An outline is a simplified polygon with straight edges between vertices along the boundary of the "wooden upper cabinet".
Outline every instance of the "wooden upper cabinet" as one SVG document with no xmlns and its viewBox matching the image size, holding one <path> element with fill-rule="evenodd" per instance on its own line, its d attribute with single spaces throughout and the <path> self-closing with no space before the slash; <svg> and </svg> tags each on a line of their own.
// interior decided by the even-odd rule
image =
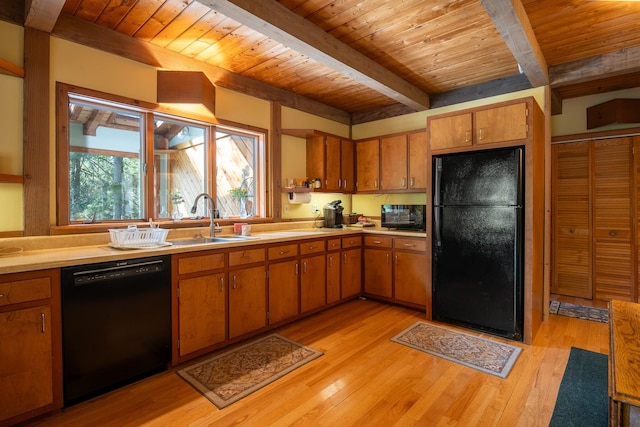
<svg viewBox="0 0 640 427">
<path fill-rule="evenodd" d="M 408 181 L 408 156 L 407 135 L 397 135 L 395 136 L 380 138 L 380 168 L 381 172 L 380 187 L 381 190 L 403 190 L 407 189 Z"/>
<path fill-rule="evenodd" d="M 325 138 L 326 178 L 324 185 L 325 190 L 330 191 L 341 191 L 342 187 L 341 179 L 341 156 L 342 152 L 341 147 L 341 141 L 338 137 L 328 136 Z M 311 180 L 315 177 L 310 176 Z"/>
<path fill-rule="evenodd" d="M 528 138 L 528 124 L 529 118 L 527 102 L 517 102 L 509 104 L 490 107 L 484 107 L 455 114 L 448 114 L 441 116 L 435 116 L 427 118 L 427 126 L 431 150 L 440 150 L 478 145 L 521 140 Z"/>
<path fill-rule="evenodd" d="M 444 149 L 458 147 L 463 147 L 472 145 L 472 132 L 473 128 L 472 123 L 472 113 L 465 113 L 449 116 L 428 118 L 427 125 L 429 136 L 430 146 L 432 150 Z"/>
<path fill-rule="evenodd" d="M 526 103 L 518 103 L 516 104 L 480 110 L 475 112 L 474 121 L 474 139 L 479 144 L 486 144 L 507 141 L 518 140 L 527 138 L 528 131 L 527 122 L 528 113 Z"/>
<path fill-rule="evenodd" d="M 325 136 L 313 136 L 306 139 L 306 170 L 307 176 L 311 179 L 320 178 L 324 186 L 327 179 L 325 172 Z"/>
<path fill-rule="evenodd" d="M 343 139 L 341 142 L 341 176 L 342 192 L 355 192 L 355 145 L 353 141 Z"/>
<path fill-rule="evenodd" d="M 578 143 L 556 144 L 552 146 L 552 267 L 551 293 L 589 299 L 593 297 L 591 233 L 591 213 L 590 194 L 591 190 L 590 171 L 590 145 L 587 141 Z"/>
<path fill-rule="evenodd" d="M 427 186 L 427 135 L 425 131 L 419 131 L 421 132 L 409 133 L 408 138 L 409 150 L 408 154 L 409 158 L 408 183 L 408 187 L 410 190 L 419 189 L 424 190 Z"/>
<path fill-rule="evenodd" d="M 379 189 L 380 175 L 380 148 L 379 139 L 373 139 L 369 140 L 356 142 L 356 160 L 357 192 L 368 191 L 375 191 Z"/>
</svg>

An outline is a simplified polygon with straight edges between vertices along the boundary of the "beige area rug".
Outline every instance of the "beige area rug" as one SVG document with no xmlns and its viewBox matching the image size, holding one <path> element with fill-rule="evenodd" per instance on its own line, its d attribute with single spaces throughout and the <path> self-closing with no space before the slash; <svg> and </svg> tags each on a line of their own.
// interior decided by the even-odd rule
<svg viewBox="0 0 640 427">
<path fill-rule="evenodd" d="M 390 340 L 421 351 L 503 378 L 507 377 L 522 349 L 518 347 L 460 332 L 423 322 L 417 322 Z"/>
<path fill-rule="evenodd" d="M 277 334 L 272 334 L 199 363 L 176 372 L 220 409 L 224 408 L 318 357 L 323 353 L 297 343 Z"/>
</svg>

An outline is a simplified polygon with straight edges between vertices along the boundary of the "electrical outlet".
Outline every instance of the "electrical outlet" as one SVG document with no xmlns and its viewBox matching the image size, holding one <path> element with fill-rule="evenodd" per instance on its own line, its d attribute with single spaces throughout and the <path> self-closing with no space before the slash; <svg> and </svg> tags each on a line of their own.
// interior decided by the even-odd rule
<svg viewBox="0 0 640 427">
<path fill-rule="evenodd" d="M 288 214 L 289 212 L 289 205 L 287 204 L 285 204 L 283 210 L 284 210 L 284 214 Z"/>
<path fill-rule="evenodd" d="M 312 214 L 316 214 L 319 213 L 318 207 L 315 203 L 314 205 L 313 203 L 311 211 Z"/>
</svg>

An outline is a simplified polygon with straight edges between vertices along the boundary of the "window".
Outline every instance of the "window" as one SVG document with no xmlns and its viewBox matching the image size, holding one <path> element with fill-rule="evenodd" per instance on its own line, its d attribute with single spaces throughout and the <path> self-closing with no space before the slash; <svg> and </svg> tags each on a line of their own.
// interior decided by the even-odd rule
<svg viewBox="0 0 640 427">
<path fill-rule="evenodd" d="M 143 203 L 144 179 L 142 151 L 144 136 L 140 113 L 98 104 L 87 99 L 75 96 L 70 98 L 69 107 L 69 221 L 140 219 L 144 216 Z"/>
<path fill-rule="evenodd" d="M 58 225 L 100 222 L 143 221 L 150 217 L 159 220 L 199 219 L 208 215 L 206 202 L 198 205 L 195 215 L 190 212 L 198 193 L 207 193 L 212 196 L 220 217 L 229 218 L 265 217 L 266 213 L 264 193 L 266 172 L 265 145 L 265 133 L 237 129 L 232 126 L 208 123 L 164 113 L 140 102 L 131 103 L 122 98 L 58 83 L 58 97 L 68 100 L 68 109 L 57 113 L 58 143 Z"/>
</svg>

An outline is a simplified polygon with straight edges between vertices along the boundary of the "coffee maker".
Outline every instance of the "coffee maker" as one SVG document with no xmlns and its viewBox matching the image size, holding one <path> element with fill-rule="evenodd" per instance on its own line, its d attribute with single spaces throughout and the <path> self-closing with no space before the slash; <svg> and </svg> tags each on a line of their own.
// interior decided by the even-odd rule
<svg viewBox="0 0 640 427">
<path fill-rule="evenodd" d="M 323 208 L 324 214 L 324 228 L 342 228 L 343 216 L 342 212 L 344 208 L 340 205 L 342 200 L 336 200 L 329 203 Z"/>
</svg>

